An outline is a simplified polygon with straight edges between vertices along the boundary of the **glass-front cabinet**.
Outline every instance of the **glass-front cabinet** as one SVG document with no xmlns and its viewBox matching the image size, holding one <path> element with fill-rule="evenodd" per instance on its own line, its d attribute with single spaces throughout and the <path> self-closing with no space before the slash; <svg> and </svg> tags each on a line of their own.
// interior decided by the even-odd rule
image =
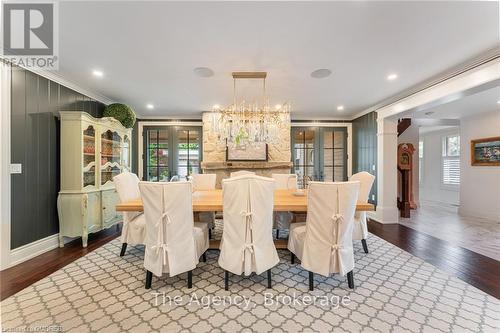
<svg viewBox="0 0 500 333">
<path fill-rule="evenodd" d="M 123 140 L 122 155 L 122 161 L 121 166 L 122 164 L 123 171 L 131 171 L 131 141 L 129 136 L 125 135 Z"/>
<path fill-rule="evenodd" d="M 96 164 L 95 162 L 96 160 L 96 141 L 95 130 L 93 126 L 89 125 L 83 132 L 83 187 L 91 186 L 95 186 L 96 182 L 95 178 L 96 178 L 95 168 Z"/>
<path fill-rule="evenodd" d="M 114 208 L 119 201 L 113 182 L 113 177 L 126 170 L 131 170 L 131 130 L 122 126 L 120 122 L 113 118 L 95 118 L 84 112 L 60 111 L 61 125 L 61 189 L 59 193 L 57 206 L 59 215 L 60 237 L 59 242 L 62 247 L 64 243 L 63 236 L 74 237 L 81 236 L 83 245 L 87 245 L 88 234 L 107 228 L 121 221 L 121 217 Z"/>
<path fill-rule="evenodd" d="M 122 153 L 122 138 L 116 131 L 106 130 L 101 136 L 101 153 L 100 184 L 104 185 L 112 181 L 113 177 L 122 172 L 123 166 L 121 165 L 122 161 L 121 155 Z"/>
</svg>

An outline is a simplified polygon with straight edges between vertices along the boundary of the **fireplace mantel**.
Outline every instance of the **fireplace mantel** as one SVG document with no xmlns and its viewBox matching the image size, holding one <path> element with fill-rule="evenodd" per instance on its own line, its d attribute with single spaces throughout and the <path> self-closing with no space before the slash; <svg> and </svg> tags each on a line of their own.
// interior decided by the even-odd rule
<svg viewBox="0 0 500 333">
<path fill-rule="evenodd" d="M 292 168 L 293 164 L 292 162 L 284 162 L 248 161 L 228 161 L 224 162 L 202 162 L 200 167 L 204 170 L 209 170 L 246 169 L 288 169 Z"/>
<path fill-rule="evenodd" d="M 293 163 L 289 162 L 243 161 L 227 161 L 223 162 L 202 162 L 201 167 L 204 173 L 215 174 L 217 175 L 216 182 L 216 187 L 221 189 L 221 183 L 223 179 L 229 178 L 232 172 L 242 170 L 251 170 L 261 176 L 270 177 L 276 173 L 290 173 Z"/>
</svg>

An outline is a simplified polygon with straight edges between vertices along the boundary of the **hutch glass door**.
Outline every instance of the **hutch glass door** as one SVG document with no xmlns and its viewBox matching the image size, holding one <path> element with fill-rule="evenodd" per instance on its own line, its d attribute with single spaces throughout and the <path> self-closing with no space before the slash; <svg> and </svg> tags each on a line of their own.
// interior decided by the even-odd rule
<svg viewBox="0 0 500 333">
<path fill-rule="evenodd" d="M 121 173 L 121 158 L 120 154 L 121 150 L 121 138 L 118 133 L 108 130 L 101 135 L 101 185 L 111 182 L 113 177 Z"/>
<path fill-rule="evenodd" d="M 95 186 L 96 182 L 95 177 L 96 177 L 95 168 L 96 155 L 95 146 L 96 146 L 95 141 L 96 140 L 94 127 L 89 125 L 83 132 L 83 187 L 90 186 Z"/>
</svg>

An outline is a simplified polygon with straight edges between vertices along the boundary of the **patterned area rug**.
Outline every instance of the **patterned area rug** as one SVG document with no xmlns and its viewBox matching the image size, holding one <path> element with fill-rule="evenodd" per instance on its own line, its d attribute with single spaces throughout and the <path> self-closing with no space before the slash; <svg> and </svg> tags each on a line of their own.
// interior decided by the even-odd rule
<svg viewBox="0 0 500 333">
<path fill-rule="evenodd" d="M 358 241 L 355 245 L 356 266 L 354 275 L 356 287 L 354 291 L 348 290 L 346 278 L 338 276 L 326 278 L 315 275 L 315 290 L 309 293 L 307 273 L 298 265 L 291 265 L 289 251 L 279 250 L 281 261 L 273 270 L 273 289 L 266 289 L 265 275 L 246 278 L 231 275 L 229 292 L 224 291 L 223 272 L 217 264 L 218 251 L 209 251 L 208 263 L 200 263 L 194 273 L 192 290 L 186 288 L 186 273 L 176 277 L 153 278 L 152 290 L 144 289 L 145 272 L 142 265 L 143 247 L 129 247 L 125 257 L 119 257 L 120 245 L 118 240 L 113 241 L 5 300 L 0 304 L 3 330 L 41 328 L 46 330 L 80 332 L 147 332 L 151 331 L 172 332 L 185 331 L 256 332 L 361 332 L 500 332 L 500 301 L 428 264 L 416 257 L 371 234 L 368 243 L 371 253 L 364 254 Z"/>
</svg>

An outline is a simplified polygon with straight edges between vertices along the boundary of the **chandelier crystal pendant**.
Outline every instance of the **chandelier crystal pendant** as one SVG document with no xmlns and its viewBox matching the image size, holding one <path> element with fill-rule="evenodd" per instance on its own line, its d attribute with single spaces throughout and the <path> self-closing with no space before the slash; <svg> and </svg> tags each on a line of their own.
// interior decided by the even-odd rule
<svg viewBox="0 0 500 333">
<path fill-rule="evenodd" d="M 221 144 L 239 147 L 249 145 L 254 145 L 258 143 L 278 143 L 280 132 L 283 128 L 288 128 L 290 123 L 290 107 L 289 103 L 285 103 L 271 107 L 267 98 L 266 91 L 266 72 L 233 72 L 233 104 L 225 108 L 214 107 L 212 110 L 212 130 L 217 136 Z M 258 102 L 247 103 L 245 100 L 237 101 L 236 94 L 236 81 L 239 79 L 262 79 L 263 83 L 262 101 Z"/>
</svg>

